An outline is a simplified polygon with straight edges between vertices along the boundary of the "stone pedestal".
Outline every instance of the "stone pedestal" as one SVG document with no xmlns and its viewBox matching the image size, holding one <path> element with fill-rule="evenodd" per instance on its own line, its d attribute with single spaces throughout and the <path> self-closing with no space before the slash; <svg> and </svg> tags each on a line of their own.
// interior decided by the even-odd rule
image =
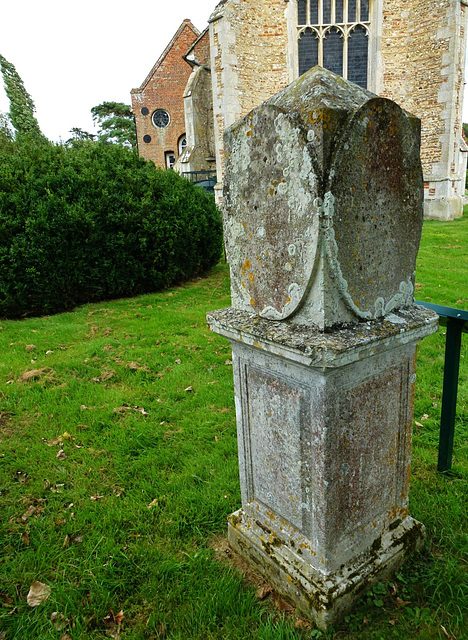
<svg viewBox="0 0 468 640">
<path fill-rule="evenodd" d="M 242 508 L 230 516 L 228 539 L 233 548 L 249 560 L 273 588 L 324 629 L 344 615 L 358 596 L 372 584 L 390 575 L 423 542 L 424 526 L 408 515 L 415 354 L 417 341 L 437 329 L 437 316 L 419 306 L 390 314 L 385 320 L 369 322 L 327 333 L 286 322 L 271 322 L 240 310 L 226 309 L 208 314 L 209 327 L 232 342 L 242 498 Z"/>
</svg>

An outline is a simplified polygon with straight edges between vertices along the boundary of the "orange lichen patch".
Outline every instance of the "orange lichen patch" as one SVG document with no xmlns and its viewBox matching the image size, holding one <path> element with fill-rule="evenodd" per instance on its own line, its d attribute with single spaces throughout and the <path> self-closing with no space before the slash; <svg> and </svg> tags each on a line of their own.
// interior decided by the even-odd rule
<svg viewBox="0 0 468 640">
<path fill-rule="evenodd" d="M 273 511 L 269 510 L 267 510 L 266 513 L 267 517 L 271 520 L 275 520 L 275 515 Z"/>
<path fill-rule="evenodd" d="M 247 270 L 251 269 L 251 264 L 250 260 L 246 259 L 244 264 L 242 268 L 244 271 Z"/>
<path fill-rule="evenodd" d="M 246 134 L 248 138 L 249 137 L 252 136 L 252 131 L 250 130 L 246 132 L 248 133 Z"/>
<path fill-rule="evenodd" d="M 250 304 L 253 308 L 255 305 L 255 300 L 252 298 L 251 297 Z"/>
<path fill-rule="evenodd" d="M 255 279 L 255 275 L 253 273 L 249 273 L 248 277 L 249 281 L 253 283 Z"/>
</svg>

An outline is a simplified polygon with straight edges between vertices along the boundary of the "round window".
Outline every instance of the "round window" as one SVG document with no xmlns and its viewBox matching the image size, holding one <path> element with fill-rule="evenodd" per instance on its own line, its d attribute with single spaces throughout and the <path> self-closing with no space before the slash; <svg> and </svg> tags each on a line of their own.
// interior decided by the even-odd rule
<svg viewBox="0 0 468 640">
<path fill-rule="evenodd" d="M 151 141 L 151 136 L 147 134 L 143 136 L 143 141 L 146 143 L 150 143 Z"/>
<path fill-rule="evenodd" d="M 152 120 L 154 125 L 159 128 L 163 128 L 167 127 L 170 121 L 170 117 L 167 111 L 160 109 L 153 112 Z"/>
</svg>

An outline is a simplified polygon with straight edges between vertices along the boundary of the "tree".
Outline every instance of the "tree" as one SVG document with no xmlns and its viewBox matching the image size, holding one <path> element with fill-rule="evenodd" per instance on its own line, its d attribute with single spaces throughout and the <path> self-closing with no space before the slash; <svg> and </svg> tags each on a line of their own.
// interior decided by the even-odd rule
<svg viewBox="0 0 468 640">
<path fill-rule="evenodd" d="M 76 142 L 83 141 L 93 141 L 96 139 L 96 135 L 88 132 L 78 127 L 74 127 L 68 132 L 72 134 L 72 137 L 67 140 L 65 144 L 72 144 Z"/>
<path fill-rule="evenodd" d="M 12 128 L 10 120 L 7 114 L 0 112 L 0 149 L 12 145 L 14 141 L 14 137 Z"/>
<path fill-rule="evenodd" d="M 113 102 L 105 102 L 92 108 L 91 111 L 94 123 L 98 126 L 98 139 L 103 142 L 109 142 L 136 149 L 136 128 L 132 112 L 130 106 L 123 103 Z"/>
<path fill-rule="evenodd" d="M 35 107 L 33 100 L 25 88 L 22 80 L 18 74 L 14 65 L 7 61 L 0 53 L 0 67 L 3 77 L 6 94 L 10 102 L 10 108 L 9 117 L 11 124 L 16 131 L 17 135 L 25 135 L 34 136 L 38 138 L 44 138 L 34 113 Z"/>
</svg>

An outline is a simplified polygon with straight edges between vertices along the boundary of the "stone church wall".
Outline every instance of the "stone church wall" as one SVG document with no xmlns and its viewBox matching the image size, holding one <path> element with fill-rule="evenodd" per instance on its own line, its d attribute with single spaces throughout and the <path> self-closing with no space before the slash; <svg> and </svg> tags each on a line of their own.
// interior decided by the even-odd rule
<svg viewBox="0 0 468 640">
<path fill-rule="evenodd" d="M 464 184 L 461 130 L 467 8 L 458 0 L 372 0 L 372 37 L 370 51 L 369 86 L 375 93 L 391 99 L 422 119 L 422 160 L 425 179 L 425 217 L 449 219 L 462 215 Z M 243 115 L 288 84 L 297 76 L 296 32 L 297 0 L 221 0 L 210 19 L 211 60 L 215 133 L 219 187 L 217 200 L 221 200 L 221 186 L 224 169 L 223 131 Z"/>
<path fill-rule="evenodd" d="M 432 218 L 451 219 L 462 215 L 462 198 L 464 194 L 464 177 L 461 173 L 461 135 L 464 58 L 466 39 L 466 8 L 457 0 L 411 0 L 388 0 L 384 3 L 382 16 L 381 59 L 381 95 L 394 100 L 407 110 L 421 118 L 421 153 L 425 182 L 425 215 Z"/>
<path fill-rule="evenodd" d="M 289 84 L 292 77 L 288 46 L 288 19 L 289 3 L 284 0 L 228 0 L 219 4 L 210 19 L 211 64 L 212 74 L 215 135 L 217 151 L 216 157 L 219 183 L 224 171 L 223 131 L 240 117 Z M 272 20 L 272 16 L 278 16 L 277 20 Z"/>
</svg>

